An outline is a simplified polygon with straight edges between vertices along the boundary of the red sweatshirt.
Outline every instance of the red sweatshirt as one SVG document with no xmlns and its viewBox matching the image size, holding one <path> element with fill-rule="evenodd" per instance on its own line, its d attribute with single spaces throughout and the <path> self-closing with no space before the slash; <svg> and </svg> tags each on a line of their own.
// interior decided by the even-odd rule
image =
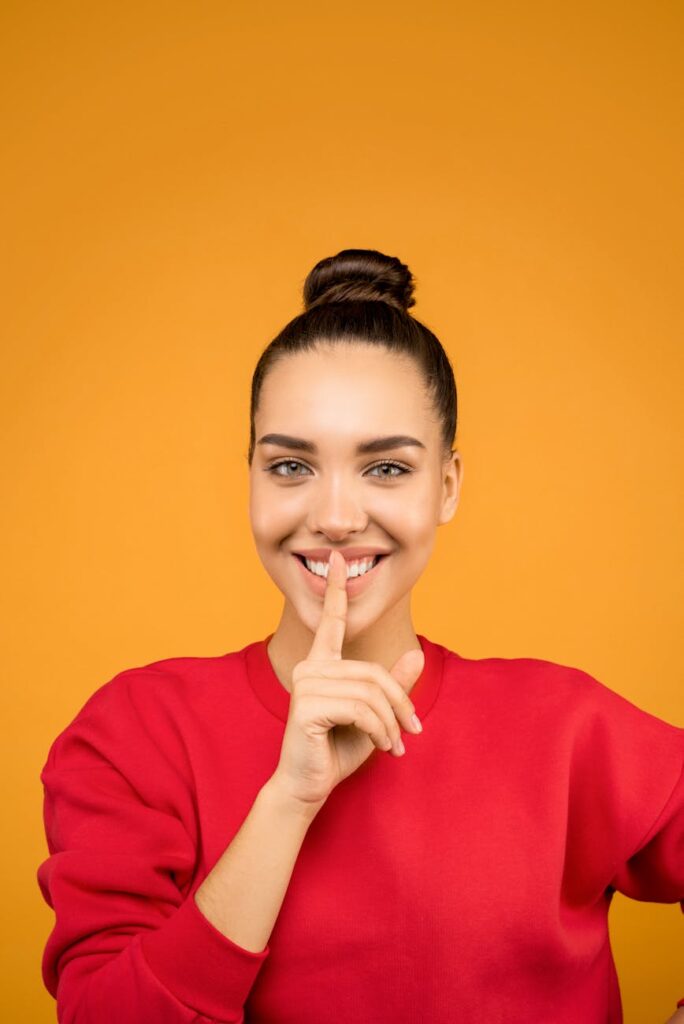
<svg viewBox="0 0 684 1024">
<path fill-rule="evenodd" d="M 261 1024 L 473 1024 L 601 1024 L 622 1022 L 619 988 L 609 942 L 608 912 L 615 889 L 634 899 L 684 905 L 684 730 L 647 713 L 581 670 L 534 658 L 465 658 L 419 635 L 427 662 L 411 694 L 425 731 L 402 735 L 408 752 L 400 759 L 376 749 L 355 773 L 335 788 L 309 828 L 269 942 L 260 953 L 244 949 L 219 932 L 199 910 L 192 895 L 234 837 L 257 795 L 277 767 L 290 697 L 273 670 L 266 651 L 271 635 L 236 652 L 214 657 L 176 657 L 123 671 L 97 690 L 53 743 L 41 775 L 49 856 L 36 870 L 40 890 L 57 917 L 43 954 L 43 978 L 63 1024 L 202 1024 L 214 1022 Z"/>
</svg>

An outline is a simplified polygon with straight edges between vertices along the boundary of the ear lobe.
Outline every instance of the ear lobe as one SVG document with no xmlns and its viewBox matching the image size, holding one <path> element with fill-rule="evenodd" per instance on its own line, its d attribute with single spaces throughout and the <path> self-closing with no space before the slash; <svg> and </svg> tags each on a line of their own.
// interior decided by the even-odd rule
<svg viewBox="0 0 684 1024">
<path fill-rule="evenodd" d="M 443 509 L 439 524 L 444 525 L 449 522 L 454 518 L 458 504 L 458 496 L 454 496 Z"/>
</svg>

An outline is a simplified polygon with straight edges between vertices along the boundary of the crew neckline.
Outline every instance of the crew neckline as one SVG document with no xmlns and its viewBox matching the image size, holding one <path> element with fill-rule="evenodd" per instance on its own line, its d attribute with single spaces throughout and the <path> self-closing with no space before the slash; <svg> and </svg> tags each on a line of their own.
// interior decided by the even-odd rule
<svg viewBox="0 0 684 1024">
<path fill-rule="evenodd" d="M 268 655 L 268 645 L 274 633 L 270 633 L 264 638 L 246 646 L 243 651 L 248 680 L 256 696 L 265 707 L 283 722 L 287 722 L 291 694 L 283 685 L 277 675 Z M 437 699 L 442 681 L 445 658 L 448 652 L 445 647 L 428 639 L 423 634 L 416 634 L 425 656 L 424 669 L 409 693 L 419 718 L 424 719 Z"/>
</svg>

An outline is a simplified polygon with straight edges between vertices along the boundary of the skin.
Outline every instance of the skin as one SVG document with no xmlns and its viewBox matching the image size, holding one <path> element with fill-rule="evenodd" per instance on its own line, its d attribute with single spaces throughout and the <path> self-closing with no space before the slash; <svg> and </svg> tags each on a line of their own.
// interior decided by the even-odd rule
<svg viewBox="0 0 684 1024">
<path fill-rule="evenodd" d="M 260 560 L 285 599 L 281 618 L 267 649 L 278 679 L 289 692 L 293 667 L 308 656 L 322 615 L 323 599 L 310 591 L 292 554 L 293 550 L 368 545 L 391 551 L 377 578 L 363 594 L 349 600 L 342 658 L 378 663 L 388 670 L 407 649 L 421 649 L 411 618 L 411 590 L 427 566 L 434 546 L 437 527 L 450 522 L 456 512 L 462 480 L 461 456 L 456 451 L 444 462 L 440 425 L 414 360 L 364 343 L 319 344 L 316 350 L 289 355 L 272 368 L 264 381 L 255 418 L 256 442 L 267 433 L 287 434 L 316 443 L 317 455 L 280 446 L 256 444 L 250 472 L 249 518 Z M 410 446 L 358 456 L 354 450 L 360 441 L 396 434 L 410 435 L 423 442 L 425 449 Z M 388 459 L 401 463 L 409 474 L 383 464 Z M 267 467 L 283 460 L 285 464 L 271 474 Z"/>
</svg>

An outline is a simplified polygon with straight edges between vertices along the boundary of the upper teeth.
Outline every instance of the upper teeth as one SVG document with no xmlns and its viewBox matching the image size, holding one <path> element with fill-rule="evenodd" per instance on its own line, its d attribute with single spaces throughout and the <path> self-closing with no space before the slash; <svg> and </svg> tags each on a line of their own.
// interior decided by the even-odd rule
<svg viewBox="0 0 684 1024">
<path fill-rule="evenodd" d="M 352 562 L 347 562 L 347 578 L 353 577 L 363 574 L 372 568 L 378 560 L 378 555 L 364 560 L 359 560 Z M 316 574 L 327 578 L 328 566 L 327 562 L 318 562 L 305 558 L 305 562 L 308 569 Z"/>
</svg>

